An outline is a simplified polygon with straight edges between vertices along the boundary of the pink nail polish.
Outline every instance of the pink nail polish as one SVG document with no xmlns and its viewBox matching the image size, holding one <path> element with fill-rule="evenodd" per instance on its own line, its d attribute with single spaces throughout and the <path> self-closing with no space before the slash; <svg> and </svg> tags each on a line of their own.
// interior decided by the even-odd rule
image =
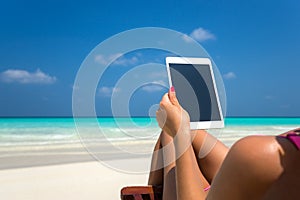
<svg viewBox="0 0 300 200">
<path fill-rule="evenodd" d="M 170 92 L 175 92 L 175 89 L 173 85 L 170 89 L 172 91 Z"/>
</svg>

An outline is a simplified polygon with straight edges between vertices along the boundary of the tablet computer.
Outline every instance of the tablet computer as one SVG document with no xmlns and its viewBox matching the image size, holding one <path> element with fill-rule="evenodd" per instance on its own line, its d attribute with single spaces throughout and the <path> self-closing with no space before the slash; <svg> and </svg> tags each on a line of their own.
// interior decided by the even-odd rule
<svg viewBox="0 0 300 200">
<path fill-rule="evenodd" d="M 198 58 L 176 57 L 166 57 L 166 64 L 167 68 L 169 83 L 170 87 L 174 86 L 176 91 L 176 95 L 181 106 L 189 113 L 190 119 L 190 125 L 191 129 L 199 129 L 220 128 L 224 128 L 224 121 L 221 107 L 220 103 L 214 75 L 211 62 L 209 58 Z"/>
</svg>

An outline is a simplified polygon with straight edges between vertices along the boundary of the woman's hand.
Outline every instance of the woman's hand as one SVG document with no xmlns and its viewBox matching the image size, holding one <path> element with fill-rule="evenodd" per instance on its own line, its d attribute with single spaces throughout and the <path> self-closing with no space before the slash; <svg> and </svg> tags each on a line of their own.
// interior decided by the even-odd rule
<svg viewBox="0 0 300 200">
<path fill-rule="evenodd" d="M 174 87 L 172 86 L 169 91 L 169 92 L 164 95 L 160 103 L 160 107 L 158 111 L 156 113 L 156 118 L 160 127 L 165 131 L 171 136 L 173 137 L 178 133 L 189 133 L 190 131 L 190 119 L 188 114 L 180 105 L 176 97 L 176 95 Z"/>
</svg>

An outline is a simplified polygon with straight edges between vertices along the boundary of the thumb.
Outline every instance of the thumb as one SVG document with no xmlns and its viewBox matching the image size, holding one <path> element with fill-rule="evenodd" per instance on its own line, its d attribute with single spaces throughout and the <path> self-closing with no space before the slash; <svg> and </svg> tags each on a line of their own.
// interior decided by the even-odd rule
<svg viewBox="0 0 300 200">
<path fill-rule="evenodd" d="M 177 106 L 181 106 L 180 105 L 176 96 L 176 94 L 174 86 L 172 86 L 169 91 L 169 98 L 172 104 Z"/>
</svg>

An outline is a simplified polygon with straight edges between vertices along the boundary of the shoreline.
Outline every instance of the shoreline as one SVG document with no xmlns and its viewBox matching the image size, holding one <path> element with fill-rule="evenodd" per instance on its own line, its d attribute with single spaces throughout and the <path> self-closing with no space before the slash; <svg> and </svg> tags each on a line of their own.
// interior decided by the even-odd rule
<svg viewBox="0 0 300 200">
<path fill-rule="evenodd" d="M 137 139 L 133 138 L 132 140 L 108 141 L 110 140 L 99 141 L 95 140 L 89 140 L 83 144 L 83 140 L 78 139 L 68 143 L 66 139 L 60 143 L 53 143 L 45 144 L 36 143 L 28 144 L 19 144 L 3 146 L 0 145 L 0 170 L 14 168 L 20 168 L 37 166 L 84 162 L 101 160 L 106 161 L 131 158 L 141 158 L 150 157 L 156 142 L 156 138 L 148 139 Z M 282 133 L 290 129 L 295 128 L 290 126 L 278 127 L 275 129 L 270 129 L 266 126 L 258 126 L 253 129 L 249 129 L 249 127 L 237 126 L 230 127 L 220 130 L 209 130 L 209 132 L 229 147 L 236 141 L 245 136 L 250 134 L 255 135 L 274 135 Z"/>
</svg>

